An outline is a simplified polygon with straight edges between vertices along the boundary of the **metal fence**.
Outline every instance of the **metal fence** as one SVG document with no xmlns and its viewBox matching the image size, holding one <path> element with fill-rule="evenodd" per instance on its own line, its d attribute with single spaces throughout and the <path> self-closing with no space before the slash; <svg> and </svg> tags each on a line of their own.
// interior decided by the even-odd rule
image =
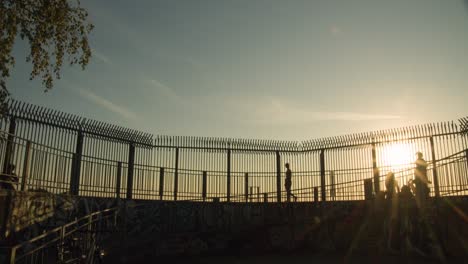
<svg viewBox="0 0 468 264">
<path fill-rule="evenodd" d="M 430 163 L 428 178 L 432 181 L 431 195 L 466 195 L 468 186 L 467 166 L 468 146 L 467 140 L 468 118 L 463 118 L 455 122 L 447 122 L 319 139 L 301 142 L 291 141 L 165 136 L 156 136 L 16 101 L 9 101 L 9 114 L 0 124 L 0 167 L 3 171 L 2 186 L 23 190 L 40 189 L 53 193 L 69 192 L 73 195 L 138 199 L 185 200 L 210 200 L 218 197 L 221 201 L 240 202 L 273 202 L 284 201 L 286 197 L 284 185 L 285 172 L 284 163 L 290 163 L 293 177 L 292 192 L 298 197 L 298 201 L 329 200 L 355 200 L 364 199 L 363 180 L 372 178 L 374 193 L 384 189 L 383 179 L 388 172 L 394 172 L 401 186 L 414 176 L 415 153 L 419 150 Z"/>
</svg>

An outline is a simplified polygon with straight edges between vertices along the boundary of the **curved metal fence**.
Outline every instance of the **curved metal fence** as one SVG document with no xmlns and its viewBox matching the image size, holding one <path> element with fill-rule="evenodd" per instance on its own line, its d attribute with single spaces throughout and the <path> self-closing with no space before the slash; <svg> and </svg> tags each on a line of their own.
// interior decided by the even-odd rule
<svg viewBox="0 0 468 264">
<path fill-rule="evenodd" d="M 289 141 L 163 136 L 156 136 L 16 101 L 9 101 L 10 111 L 0 124 L 0 168 L 3 172 L 0 179 L 3 188 L 23 190 L 38 189 L 54 193 L 70 192 L 75 195 L 132 199 L 193 200 L 205 201 L 215 199 L 233 202 L 277 202 L 286 200 L 284 163 L 290 163 L 292 172 L 292 191 L 297 197 L 297 201 L 348 200 L 364 199 L 364 180 L 372 180 L 374 193 L 385 189 L 383 180 L 387 173 L 394 172 L 401 186 L 414 177 L 415 153 L 419 151 L 429 163 L 428 178 L 432 183 L 430 187 L 432 196 L 453 195 L 466 195 L 468 186 L 467 166 L 468 144 L 466 129 L 467 117 L 455 122 L 447 122 L 319 139 L 301 142 Z"/>
</svg>

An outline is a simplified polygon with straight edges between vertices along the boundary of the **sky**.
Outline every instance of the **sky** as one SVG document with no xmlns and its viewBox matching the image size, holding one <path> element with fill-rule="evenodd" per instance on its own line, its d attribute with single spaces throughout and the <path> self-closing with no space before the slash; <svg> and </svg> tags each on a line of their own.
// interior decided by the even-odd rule
<svg viewBox="0 0 468 264">
<path fill-rule="evenodd" d="M 91 61 L 83 72 L 80 67 L 63 66 L 61 79 L 56 81 L 53 89 L 45 93 L 40 80 L 29 81 L 31 66 L 25 61 L 28 51 L 27 43 L 17 41 L 14 51 L 16 64 L 7 83 L 13 98 L 39 105 L 155 134 L 190 136 L 301 140 L 457 119 L 468 115 L 468 6 L 464 0 L 398 0 L 386 1 L 364 0 L 235 0 L 98 1 L 82 0 L 81 4 L 90 14 L 89 21 L 96 26 L 89 38 L 93 53 Z"/>
</svg>

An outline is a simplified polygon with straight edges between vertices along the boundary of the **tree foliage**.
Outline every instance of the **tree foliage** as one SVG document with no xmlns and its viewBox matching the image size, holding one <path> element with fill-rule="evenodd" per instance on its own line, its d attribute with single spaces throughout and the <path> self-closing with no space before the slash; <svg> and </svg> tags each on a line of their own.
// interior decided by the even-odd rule
<svg viewBox="0 0 468 264">
<path fill-rule="evenodd" d="M 12 50 L 16 40 L 20 39 L 28 42 L 30 49 L 25 61 L 32 63 L 31 80 L 39 76 L 41 79 L 46 91 L 52 88 L 54 78 L 60 79 L 60 71 L 63 64 L 65 55 L 68 55 L 68 61 L 71 65 L 78 64 L 84 69 L 88 63 L 91 56 L 91 49 L 88 42 L 88 34 L 93 30 L 93 25 L 87 22 L 88 12 L 81 7 L 79 1 L 59 0 L 0 0 L 0 87 L 0 101 L 5 108 L 5 100 L 9 94 L 5 80 L 10 76 L 10 71 L 16 62 L 12 54 Z"/>
</svg>

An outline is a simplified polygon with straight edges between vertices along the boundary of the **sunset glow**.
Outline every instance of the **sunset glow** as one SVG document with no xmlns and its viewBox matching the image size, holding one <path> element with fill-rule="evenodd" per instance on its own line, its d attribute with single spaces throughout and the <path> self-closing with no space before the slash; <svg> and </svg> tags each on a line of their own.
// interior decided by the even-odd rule
<svg viewBox="0 0 468 264">
<path fill-rule="evenodd" d="M 410 144 L 404 143 L 396 143 L 386 147 L 382 159 L 384 164 L 392 167 L 392 170 L 397 170 L 406 167 L 414 161 L 414 152 L 412 149 Z"/>
</svg>

